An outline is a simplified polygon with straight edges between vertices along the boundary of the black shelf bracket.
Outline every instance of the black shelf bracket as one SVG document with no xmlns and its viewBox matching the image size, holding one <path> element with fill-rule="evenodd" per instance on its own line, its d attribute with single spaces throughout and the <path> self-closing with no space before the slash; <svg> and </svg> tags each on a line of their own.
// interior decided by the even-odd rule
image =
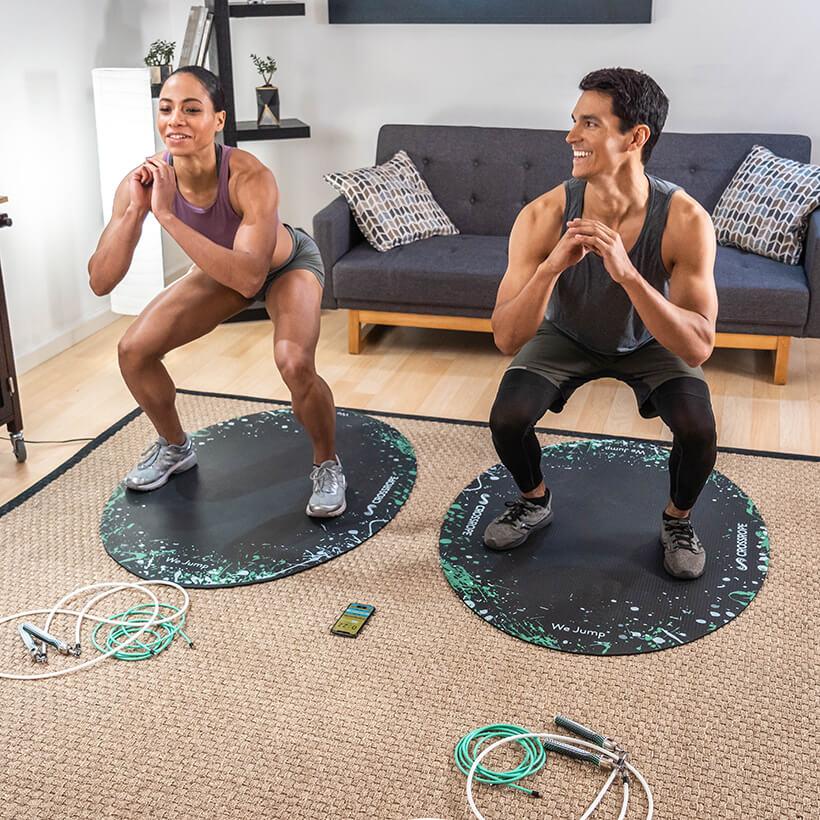
<svg viewBox="0 0 820 820">
<path fill-rule="evenodd" d="M 226 120 L 223 132 L 223 143 L 235 147 L 239 141 L 304 138 L 310 137 L 310 127 L 297 119 L 284 119 L 279 127 L 260 128 L 255 121 L 243 121 L 237 124 L 236 117 L 230 26 L 230 18 L 248 18 L 294 16 L 305 16 L 305 4 L 298 2 L 283 2 L 260 4 L 230 3 L 226 0 L 206 0 L 206 6 L 214 15 L 212 32 L 209 48 L 209 64 L 216 69 L 225 93 Z"/>
<path fill-rule="evenodd" d="M 218 75 L 225 94 L 226 120 L 223 132 L 223 143 L 232 146 L 237 146 L 232 57 L 230 35 L 230 13 L 228 0 L 206 0 L 206 6 L 214 15 L 211 38 L 209 46 L 209 58 L 211 66 L 216 66 Z"/>
</svg>

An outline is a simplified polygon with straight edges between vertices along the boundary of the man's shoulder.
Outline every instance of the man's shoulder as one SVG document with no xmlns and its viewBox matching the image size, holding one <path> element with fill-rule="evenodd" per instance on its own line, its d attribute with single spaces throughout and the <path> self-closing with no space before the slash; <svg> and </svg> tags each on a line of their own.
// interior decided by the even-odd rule
<svg viewBox="0 0 820 820">
<path fill-rule="evenodd" d="M 520 212 L 520 217 L 529 224 L 537 228 L 544 228 L 562 222 L 566 204 L 565 182 L 558 185 L 528 203 Z"/>
<path fill-rule="evenodd" d="M 667 222 L 667 226 L 673 229 L 687 230 L 697 226 L 701 226 L 705 224 L 712 225 L 710 215 L 701 204 L 681 187 L 678 186 L 671 192 Z"/>
<path fill-rule="evenodd" d="M 715 231 L 710 215 L 702 205 L 682 188 L 677 188 L 671 197 L 669 204 L 669 209 L 663 236 L 663 250 L 667 267 L 674 267 L 679 261 L 696 262 L 715 245 Z"/>
</svg>

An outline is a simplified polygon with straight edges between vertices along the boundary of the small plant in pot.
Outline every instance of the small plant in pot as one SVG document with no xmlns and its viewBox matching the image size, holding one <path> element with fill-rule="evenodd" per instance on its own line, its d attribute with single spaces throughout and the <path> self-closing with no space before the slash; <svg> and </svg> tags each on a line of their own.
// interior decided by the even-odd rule
<svg viewBox="0 0 820 820">
<path fill-rule="evenodd" d="M 251 58 L 258 72 L 263 80 L 263 85 L 257 86 L 256 91 L 258 114 L 257 121 L 258 127 L 278 127 L 280 123 L 279 110 L 280 112 L 279 89 L 271 84 L 272 77 L 277 69 L 277 62 L 269 55 L 263 58 L 251 53 Z"/>
<path fill-rule="evenodd" d="M 150 67 L 151 83 L 154 84 L 162 83 L 171 74 L 171 64 L 173 59 L 175 47 L 175 42 L 170 42 L 159 39 L 150 44 L 147 55 L 144 60 L 145 64 Z"/>
</svg>

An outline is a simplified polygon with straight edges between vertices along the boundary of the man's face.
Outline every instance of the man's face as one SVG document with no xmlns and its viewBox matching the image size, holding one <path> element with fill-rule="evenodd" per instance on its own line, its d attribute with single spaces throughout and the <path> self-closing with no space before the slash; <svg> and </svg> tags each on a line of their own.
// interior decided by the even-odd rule
<svg viewBox="0 0 820 820">
<path fill-rule="evenodd" d="M 573 125 L 566 138 L 573 150 L 572 175 L 577 178 L 587 179 L 600 173 L 609 174 L 614 173 L 629 160 L 629 154 L 627 150 L 633 139 L 633 129 L 624 134 L 620 130 L 620 120 L 612 111 L 612 101 L 609 95 L 596 91 L 584 91 L 578 101 L 572 113 Z"/>
</svg>

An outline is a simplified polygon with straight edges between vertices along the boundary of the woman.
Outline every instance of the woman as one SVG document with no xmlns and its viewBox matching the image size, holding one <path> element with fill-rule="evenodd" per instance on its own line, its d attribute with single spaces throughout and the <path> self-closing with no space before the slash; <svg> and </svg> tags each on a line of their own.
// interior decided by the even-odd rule
<svg viewBox="0 0 820 820">
<path fill-rule="evenodd" d="M 338 516 L 345 510 L 345 478 L 335 448 L 335 406 L 330 388 L 315 372 L 314 356 L 320 328 L 320 310 L 324 273 L 318 248 L 310 236 L 278 221 L 279 192 L 273 174 L 249 152 L 215 144 L 215 135 L 225 127 L 224 96 L 217 77 L 206 69 L 193 66 L 178 68 L 165 82 L 161 90 L 157 128 L 167 150 L 148 158 L 122 180 L 116 192 L 111 220 L 104 230 L 88 266 L 91 289 L 98 295 L 108 294 L 126 274 L 149 209 L 194 263 L 186 275 L 157 296 L 141 313 L 118 343 L 119 362 L 125 383 L 160 435 L 124 480 L 130 490 L 148 491 L 164 485 L 173 473 L 190 469 L 198 462 L 192 441 L 183 429 L 175 407 L 175 387 L 161 360 L 167 352 L 202 336 L 256 300 L 263 300 L 274 325 L 274 361 L 292 395 L 293 412 L 310 435 L 314 452 L 313 491 L 305 512 L 314 517 Z"/>
</svg>

